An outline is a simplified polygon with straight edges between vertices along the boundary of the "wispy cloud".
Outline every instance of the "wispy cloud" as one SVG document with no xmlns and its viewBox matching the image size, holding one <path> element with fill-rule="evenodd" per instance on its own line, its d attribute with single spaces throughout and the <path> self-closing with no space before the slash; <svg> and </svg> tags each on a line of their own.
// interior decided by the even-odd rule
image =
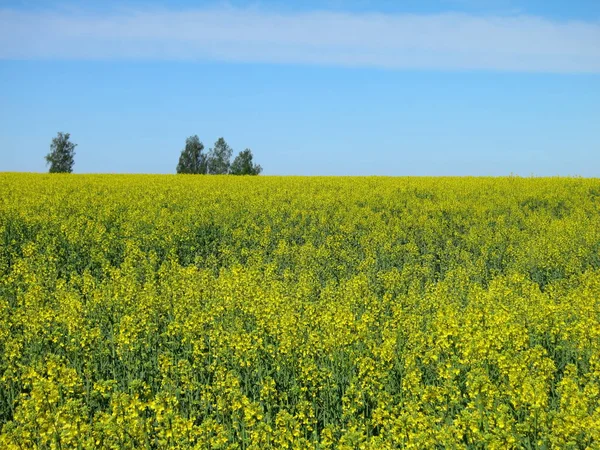
<svg viewBox="0 0 600 450">
<path fill-rule="evenodd" d="M 66 12 L 33 12 L 20 10 L 0 9 L 0 59 L 93 59 L 194 60 L 208 60 L 415 69 L 467 70 L 472 69 L 576 73 L 581 72 L 600 73 L 600 23 L 579 21 L 559 22 L 531 16 L 474 16 L 462 14 L 417 15 L 325 12 L 271 13 L 255 9 L 223 8 L 219 9 L 178 11 L 166 10 L 140 11 L 131 10 L 106 13 Z"/>
</svg>

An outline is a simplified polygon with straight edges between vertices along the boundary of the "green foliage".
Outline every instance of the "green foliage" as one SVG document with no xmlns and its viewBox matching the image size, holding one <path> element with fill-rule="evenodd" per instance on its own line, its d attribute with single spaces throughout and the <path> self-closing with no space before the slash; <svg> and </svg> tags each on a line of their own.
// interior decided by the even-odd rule
<svg viewBox="0 0 600 450">
<path fill-rule="evenodd" d="M 215 142 L 214 147 L 210 149 L 208 156 L 208 173 L 213 174 L 229 174 L 230 162 L 233 151 L 222 137 Z"/>
<path fill-rule="evenodd" d="M 45 157 L 47 164 L 50 165 L 49 172 L 52 173 L 71 173 L 73 169 L 75 152 L 74 150 L 77 145 L 69 141 L 70 135 L 69 133 L 58 132 L 57 137 L 53 138 L 50 148 L 50 152 Z"/>
<path fill-rule="evenodd" d="M 252 153 L 250 149 L 246 149 L 238 154 L 231 165 L 230 174 L 235 175 L 259 175 L 262 171 L 262 167 L 257 164 L 253 164 L 253 157 Z"/>
<path fill-rule="evenodd" d="M 185 148 L 182 150 L 176 170 L 177 173 L 182 174 L 207 174 L 207 156 L 203 152 L 204 146 L 196 134 L 187 138 Z"/>
</svg>

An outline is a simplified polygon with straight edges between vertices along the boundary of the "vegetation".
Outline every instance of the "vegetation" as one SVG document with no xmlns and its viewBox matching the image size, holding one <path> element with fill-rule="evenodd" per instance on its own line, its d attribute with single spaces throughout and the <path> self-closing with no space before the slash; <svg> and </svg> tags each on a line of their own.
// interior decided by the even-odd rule
<svg viewBox="0 0 600 450">
<path fill-rule="evenodd" d="M 600 181 L 591 179 L 451 178 L 283 178 L 273 177 L 71 176 L 0 174 L 0 449 L 48 448 L 149 449 L 162 448 L 233 449 L 558 448 L 598 448 L 600 433 Z"/>
<path fill-rule="evenodd" d="M 241 175 L 259 175 L 262 171 L 262 166 L 253 164 L 253 156 L 251 150 L 247 149 L 239 153 L 231 164 L 231 160 L 230 162 L 233 151 L 222 137 L 215 142 L 214 147 L 209 150 L 208 154 L 203 154 L 204 145 L 199 140 L 198 136 L 194 135 L 186 140 L 186 148 L 182 151 L 177 168 L 177 173 L 182 174 L 207 174 L 222 175 L 226 174 Z"/>
<path fill-rule="evenodd" d="M 243 175 L 259 175 L 262 171 L 262 166 L 253 163 L 253 156 L 250 149 L 246 149 L 238 154 L 232 163 L 230 162 L 233 151 L 221 136 L 207 154 L 203 153 L 204 147 L 198 136 L 194 135 L 187 138 L 185 147 L 182 151 L 176 169 L 177 174 L 211 174 L 220 175 L 224 174 Z M 72 173 L 74 163 L 75 149 L 77 145 L 69 141 L 71 134 L 59 132 L 52 141 L 51 150 L 45 157 L 51 173 Z"/>
<path fill-rule="evenodd" d="M 210 149 L 208 157 L 208 173 L 218 175 L 229 174 L 230 162 L 232 154 L 232 150 L 222 137 L 215 142 L 214 147 Z"/>
<path fill-rule="evenodd" d="M 238 154 L 231 165 L 230 174 L 237 175 L 258 175 L 263 171 L 261 165 L 253 164 L 253 156 L 250 149 L 246 149 Z"/>
<path fill-rule="evenodd" d="M 207 155 L 203 154 L 204 145 L 200 141 L 197 135 L 186 138 L 186 145 L 180 156 L 176 171 L 181 174 L 206 174 L 208 165 Z"/>
<path fill-rule="evenodd" d="M 45 157 L 47 163 L 50 167 L 48 172 L 52 173 L 71 173 L 73 169 L 74 163 L 75 147 L 78 145 L 70 142 L 70 134 L 68 133 L 59 132 L 56 137 L 52 139 L 52 142 L 50 147 L 50 151 Z"/>
</svg>

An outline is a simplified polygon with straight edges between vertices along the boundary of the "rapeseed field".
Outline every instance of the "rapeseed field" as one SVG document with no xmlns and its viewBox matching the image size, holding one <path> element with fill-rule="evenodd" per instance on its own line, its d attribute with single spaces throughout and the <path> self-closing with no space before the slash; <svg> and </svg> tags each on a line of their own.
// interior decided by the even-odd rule
<svg viewBox="0 0 600 450">
<path fill-rule="evenodd" d="M 240 449 L 569 449 L 600 448 L 600 180 L 569 178 L 370 178 L 0 174 L 0 449 Z"/>
</svg>

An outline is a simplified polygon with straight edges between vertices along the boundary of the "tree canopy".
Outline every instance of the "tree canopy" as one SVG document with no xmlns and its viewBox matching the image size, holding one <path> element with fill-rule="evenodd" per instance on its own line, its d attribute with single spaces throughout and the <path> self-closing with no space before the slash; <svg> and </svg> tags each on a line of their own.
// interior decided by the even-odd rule
<svg viewBox="0 0 600 450">
<path fill-rule="evenodd" d="M 185 146 L 180 155 L 176 170 L 177 174 L 221 174 L 244 175 L 259 175 L 262 171 L 262 166 L 253 163 L 253 155 L 251 150 L 247 148 L 236 156 L 233 162 L 231 162 L 233 151 L 222 136 L 218 139 L 208 153 L 204 153 L 204 145 L 196 134 L 186 139 Z M 49 152 L 45 157 L 50 173 L 71 173 L 73 169 L 76 144 L 70 141 L 70 133 L 58 132 L 56 137 L 52 139 Z"/>
<path fill-rule="evenodd" d="M 48 172 L 52 173 L 72 173 L 74 163 L 75 147 L 78 145 L 70 142 L 70 134 L 68 133 L 58 132 L 57 137 L 53 138 L 50 147 L 50 152 L 45 157 L 47 163 L 50 167 Z"/>
<path fill-rule="evenodd" d="M 187 137 L 185 148 L 182 150 L 176 170 L 177 173 L 186 174 L 207 174 L 207 165 L 208 161 L 207 156 L 203 153 L 204 147 L 203 143 L 199 139 L 197 135 Z"/>
<path fill-rule="evenodd" d="M 214 147 L 210 149 L 208 156 L 208 173 L 213 174 L 229 174 L 230 160 L 233 152 L 230 146 L 226 142 L 222 136 L 215 142 Z"/>
<path fill-rule="evenodd" d="M 238 154 L 231 165 L 230 173 L 234 175 L 259 175 L 262 171 L 262 167 L 257 164 L 253 164 L 253 157 L 252 153 L 250 149 L 246 149 Z"/>
</svg>

